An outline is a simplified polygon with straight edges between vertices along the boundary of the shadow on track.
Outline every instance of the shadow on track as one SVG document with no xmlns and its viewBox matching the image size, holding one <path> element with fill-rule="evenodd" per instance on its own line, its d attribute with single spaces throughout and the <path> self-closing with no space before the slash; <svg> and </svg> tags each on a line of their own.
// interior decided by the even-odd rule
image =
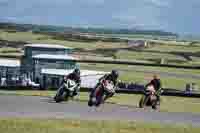
<svg viewBox="0 0 200 133">
<path fill-rule="evenodd" d="M 135 105 L 117 104 L 119 103 L 107 101 L 106 103 L 101 105 L 102 106 L 96 107 L 94 108 L 105 108 L 109 106 L 117 108 L 132 109 L 148 110 L 149 110 L 148 108 L 142 109 L 138 107 L 140 106 Z M 73 103 L 85 103 L 85 106 L 88 107 L 87 102 L 89 101 L 87 100 L 81 100 L 77 99 L 65 101 L 58 103 L 55 102 L 53 98 L 54 97 L 41 97 L 40 100 L 42 102 L 50 103 L 59 104 L 67 104 L 68 102 Z"/>
</svg>

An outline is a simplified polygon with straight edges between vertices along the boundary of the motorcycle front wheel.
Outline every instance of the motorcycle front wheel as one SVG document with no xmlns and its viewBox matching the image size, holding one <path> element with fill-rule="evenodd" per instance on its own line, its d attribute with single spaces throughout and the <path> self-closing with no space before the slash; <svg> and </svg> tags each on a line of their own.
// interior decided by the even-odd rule
<svg viewBox="0 0 200 133">
<path fill-rule="evenodd" d="M 56 103 L 62 102 L 63 100 L 61 97 L 57 96 L 55 96 L 54 99 Z"/>
<path fill-rule="evenodd" d="M 58 103 L 64 101 L 64 97 L 63 96 L 65 92 L 65 88 L 64 87 L 60 87 L 62 88 L 59 88 L 54 98 L 54 100 Z"/>
<path fill-rule="evenodd" d="M 92 107 L 94 103 L 93 103 L 92 99 L 89 99 L 88 104 L 89 107 Z"/>
<path fill-rule="evenodd" d="M 149 96 L 143 95 L 140 100 L 139 102 L 139 106 L 140 108 L 144 108 L 144 105 L 145 107 L 149 99 Z"/>
</svg>

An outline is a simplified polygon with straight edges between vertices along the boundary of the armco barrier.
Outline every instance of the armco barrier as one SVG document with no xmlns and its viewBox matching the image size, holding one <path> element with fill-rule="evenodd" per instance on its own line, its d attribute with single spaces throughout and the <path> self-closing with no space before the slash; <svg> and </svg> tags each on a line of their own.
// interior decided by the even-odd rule
<svg viewBox="0 0 200 133">
<path fill-rule="evenodd" d="M 187 97 L 193 97 L 200 98 L 200 92 L 189 92 L 176 90 L 170 89 L 171 90 L 166 89 L 162 89 L 165 91 L 160 95 L 167 96 L 172 96 Z M 120 89 L 115 92 L 119 93 L 132 94 L 142 94 L 145 92 L 142 90 L 134 90 L 134 89 L 132 90 L 124 89 Z"/>
<path fill-rule="evenodd" d="M 42 89 L 29 86 L 0 86 L 0 90 L 6 90 L 10 91 L 19 90 L 42 90 Z"/>
</svg>

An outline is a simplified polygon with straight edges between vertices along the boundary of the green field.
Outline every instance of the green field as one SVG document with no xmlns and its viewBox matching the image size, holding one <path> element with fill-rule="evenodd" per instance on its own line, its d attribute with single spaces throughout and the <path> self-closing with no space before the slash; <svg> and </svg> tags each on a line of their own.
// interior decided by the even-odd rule
<svg viewBox="0 0 200 133">
<path fill-rule="evenodd" d="M 195 82 L 199 87 L 200 85 L 200 80 L 198 79 L 194 79 L 190 77 L 191 75 L 198 76 L 200 73 L 200 71 L 198 70 L 188 70 L 184 69 L 168 68 L 155 67 L 139 66 L 120 65 L 100 64 L 91 64 L 81 63 L 79 64 L 81 68 L 82 69 L 97 70 L 101 71 L 105 71 L 110 72 L 111 69 L 116 69 L 120 71 L 120 80 L 127 82 L 130 82 L 144 84 L 148 83 L 152 78 L 153 74 L 155 74 L 159 75 L 162 80 L 163 84 L 163 88 L 173 88 L 177 89 L 184 90 L 187 83 Z M 179 77 L 174 76 L 166 75 L 169 73 L 177 74 L 178 76 Z M 182 77 L 182 75 L 184 75 L 187 77 Z"/>
<path fill-rule="evenodd" d="M 192 98 L 176 97 L 166 96 L 162 96 L 161 99 L 162 100 L 161 103 L 160 111 L 163 112 L 191 112 L 197 114 L 199 114 L 200 112 L 200 103 L 199 98 Z M 129 94 L 117 94 L 106 102 L 114 104 L 123 105 L 132 106 L 133 108 L 138 107 L 138 103 L 141 97 L 141 95 Z M 54 96 L 56 92 L 54 91 L 2 91 L 1 89 L 0 94 L 1 95 L 8 95 L 35 96 L 53 97 Z M 89 93 L 87 92 L 81 92 L 78 102 L 87 102 L 89 97 Z M 87 107 L 87 104 L 86 105 Z"/>
<path fill-rule="evenodd" d="M 83 42 L 69 41 L 58 40 L 52 39 L 53 37 L 46 35 L 36 34 L 29 32 L 22 32 L 10 33 L 3 30 L 0 30 L 0 39 L 11 41 L 20 41 L 30 43 L 42 43 L 57 44 L 64 45 L 69 47 L 78 48 L 92 49 L 101 48 L 113 48 L 118 47 L 122 48 L 126 46 L 126 45 L 121 46 L 121 44 L 119 43 L 105 43 L 99 42 L 93 43 Z"/>
<path fill-rule="evenodd" d="M 57 120 L 47 119 L 21 119 L 1 118 L 0 121 L 0 131 L 3 133 L 73 133 L 125 133 L 198 133 L 200 132 L 200 128 L 187 125 L 170 125 L 151 123 L 152 124 L 147 123 L 137 122 L 114 121 L 95 121 L 73 120 L 61 120 L 55 119 Z"/>
<path fill-rule="evenodd" d="M 199 53 L 200 49 L 200 45 L 196 43 L 190 46 L 190 42 L 183 42 L 169 41 L 155 40 L 151 40 L 152 43 L 154 43 L 151 48 L 146 48 L 140 49 L 140 51 L 137 50 L 132 48 L 132 46 L 129 46 L 125 43 L 99 42 L 70 41 L 64 40 L 57 40 L 52 38 L 54 37 L 46 35 L 36 34 L 35 34 L 31 32 L 19 32 L 13 33 L 7 32 L 3 30 L 0 30 L 0 39 L 12 41 L 21 41 L 29 43 L 40 43 L 59 44 L 64 45 L 70 47 L 77 48 L 79 54 L 82 54 L 87 55 L 88 58 L 100 57 L 104 56 L 112 58 L 113 58 L 114 55 L 117 59 L 126 59 L 131 60 L 146 61 L 154 63 L 159 63 L 159 61 L 163 58 L 167 61 L 165 62 L 169 64 L 188 65 L 199 65 L 200 63 L 200 58 L 199 60 L 200 55 Z M 0 52 L 1 54 L 1 49 Z"/>
<path fill-rule="evenodd" d="M 100 42 L 88 42 L 74 41 L 56 40 L 52 37 L 47 35 L 35 34 L 31 32 L 21 32 L 11 33 L 0 29 L 0 39 L 12 41 L 20 41 L 30 43 L 40 43 L 59 44 L 75 48 L 75 52 L 74 54 L 82 58 L 95 59 L 95 58 L 102 59 L 106 58 L 111 59 L 115 57 L 116 59 L 148 62 L 151 63 L 160 63 L 161 58 L 165 60 L 167 64 L 182 65 L 200 65 L 200 55 L 199 53 L 200 49 L 200 45 L 196 43 L 190 46 L 190 42 L 182 42 L 170 41 L 154 40 L 152 47 L 140 49 L 139 51 L 129 46 L 125 43 Z M 190 70 L 170 68 L 154 67 L 137 66 L 119 65 L 92 64 L 86 64 L 81 63 L 80 67 L 84 69 L 107 71 L 115 68 L 121 70 L 120 79 L 127 82 L 147 83 L 151 78 L 153 73 L 157 73 L 159 74 L 162 79 L 164 87 L 171 88 L 184 89 L 186 84 L 193 82 L 200 86 L 200 82 L 198 78 L 194 79 L 190 75 L 200 75 L 200 70 Z M 20 49 L 16 48 L 3 46 L 0 50 L 0 55 L 18 55 L 24 52 Z M 173 76 L 166 76 L 158 73 L 166 72 L 177 74 L 187 74 L 189 77 Z M 120 69 L 128 69 L 125 71 Z"/>
</svg>

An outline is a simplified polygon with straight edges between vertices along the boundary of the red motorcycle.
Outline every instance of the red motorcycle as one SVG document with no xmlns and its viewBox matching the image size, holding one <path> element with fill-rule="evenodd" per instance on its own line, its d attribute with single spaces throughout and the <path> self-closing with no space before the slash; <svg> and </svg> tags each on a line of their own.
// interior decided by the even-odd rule
<svg viewBox="0 0 200 133">
<path fill-rule="evenodd" d="M 111 93 L 115 93 L 114 84 L 112 81 L 108 80 L 102 80 L 96 87 L 96 88 L 92 90 L 90 94 L 90 98 L 88 102 L 88 106 L 94 106 L 92 105 L 98 106 L 104 102 L 104 100 L 105 96 Z"/>
</svg>

